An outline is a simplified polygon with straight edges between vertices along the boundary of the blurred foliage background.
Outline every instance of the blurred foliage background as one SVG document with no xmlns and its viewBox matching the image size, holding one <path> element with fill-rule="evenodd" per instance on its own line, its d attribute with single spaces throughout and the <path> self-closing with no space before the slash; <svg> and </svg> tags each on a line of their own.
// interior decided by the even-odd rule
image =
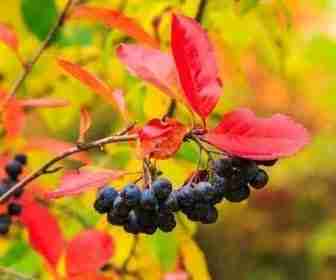
<svg viewBox="0 0 336 280">
<path fill-rule="evenodd" d="M 220 220 L 216 225 L 195 227 L 190 225 L 169 235 L 159 234 L 146 238 L 143 245 L 151 249 L 144 260 L 146 264 L 157 263 L 160 270 L 171 270 L 179 253 L 195 254 L 193 244 L 184 243 L 181 250 L 182 231 L 194 232 L 197 242 L 204 253 L 212 279 L 284 280 L 289 279 L 336 279 L 336 221 L 335 201 L 336 113 L 336 0 L 208 0 L 202 22 L 215 46 L 224 87 L 224 92 L 210 122 L 216 123 L 224 112 L 237 107 L 250 107 L 260 115 L 269 115 L 277 112 L 286 113 L 306 125 L 313 135 L 313 141 L 304 151 L 292 158 L 283 160 L 269 170 L 271 180 L 266 190 L 253 194 L 247 203 L 239 204 L 222 203 Z M 115 88 L 123 88 L 132 117 L 141 124 L 150 118 L 163 116 L 170 100 L 154 88 L 131 76 L 116 58 L 115 49 L 119 43 L 130 40 L 123 33 L 90 23 L 74 21 L 67 23 L 33 70 L 17 97 L 60 97 L 70 101 L 72 106 L 56 109 L 32 110 L 29 114 L 23 137 L 12 142 L 1 145 L 1 149 L 19 150 L 32 137 L 45 136 L 75 143 L 78 136 L 80 106 L 88 106 L 94 120 L 87 139 L 92 140 L 111 134 L 124 125 L 116 109 L 76 81 L 65 76 L 56 65 L 55 58 L 61 56 L 79 63 L 98 74 Z M 31 57 L 49 30 L 66 1 L 60 0 L 12 0 L 0 2 L 0 21 L 11 25 L 19 34 L 22 57 Z M 170 10 L 175 10 L 194 17 L 199 5 L 197 0 L 91 0 L 87 3 L 121 10 L 127 15 L 134 18 L 150 33 L 159 36 L 163 49 L 169 49 Z M 19 228 L 6 238 L 0 238 L 0 264 L 26 274 L 48 279 L 40 257 L 29 246 L 24 233 Z M 66 237 L 70 238 L 85 227 L 68 213 L 75 213 L 81 217 L 85 226 L 102 228 L 105 224 L 91 207 L 96 192 L 90 192 L 80 197 L 63 199 L 51 203 L 50 208 L 59 217 Z M 128 145 L 113 145 L 104 152 L 92 152 L 92 159 L 96 166 L 137 170 L 141 165 Z M 177 185 L 181 184 L 195 166 L 198 156 L 197 147 L 185 144 L 175 158 L 160 163 L 160 168 Z M 9 89 L 21 71 L 21 67 L 12 52 L 1 43 L 0 48 L 0 88 Z M 107 227 L 117 242 L 116 263 L 126 257 L 130 237 L 116 228 Z M 30 151 L 30 169 L 34 170 L 52 156 L 48 151 Z M 60 174 L 43 177 L 39 182 L 46 189 L 56 188 Z M 187 120 L 185 111 L 178 106 L 177 115 L 183 120 Z M 201 272 L 195 272 L 193 279 L 206 279 Z M 162 21 L 156 30 L 153 23 L 159 16 Z M 151 276 L 157 280 L 161 276 Z"/>
</svg>

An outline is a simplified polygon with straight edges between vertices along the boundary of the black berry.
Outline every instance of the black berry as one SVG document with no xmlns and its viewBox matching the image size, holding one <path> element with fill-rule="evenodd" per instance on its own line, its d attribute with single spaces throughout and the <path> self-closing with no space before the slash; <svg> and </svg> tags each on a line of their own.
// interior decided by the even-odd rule
<svg viewBox="0 0 336 280">
<path fill-rule="evenodd" d="M 24 154 L 17 154 L 14 158 L 15 161 L 17 161 L 23 165 L 26 165 L 27 163 L 27 156 Z"/>
<path fill-rule="evenodd" d="M 211 202 L 215 197 L 216 191 L 214 187 L 208 182 L 201 182 L 197 184 L 194 189 L 194 194 L 196 198 L 197 201 Z"/>
<path fill-rule="evenodd" d="M 162 178 L 155 180 L 152 185 L 152 189 L 155 195 L 159 200 L 166 200 L 172 191 L 172 185 L 170 181 L 166 179 Z"/>
<path fill-rule="evenodd" d="M 237 189 L 232 190 L 225 195 L 225 197 L 228 201 L 233 202 L 240 202 L 247 199 L 248 198 L 250 194 L 250 190 L 249 187 L 244 185 Z"/>
<path fill-rule="evenodd" d="M 123 190 L 120 195 L 123 197 L 126 203 L 127 204 L 132 207 L 136 206 L 139 204 L 141 197 L 141 191 L 137 186 L 133 184 L 128 184 Z"/>
<path fill-rule="evenodd" d="M 9 230 L 11 223 L 11 218 L 10 216 L 6 214 L 2 214 L 1 216 L 0 214 L 0 234 L 6 234 L 10 231 Z"/>
<path fill-rule="evenodd" d="M 113 208 L 110 212 L 112 211 L 114 215 L 121 217 L 127 217 L 131 209 L 129 205 L 126 203 L 125 199 L 118 195 L 115 199 L 113 204 Z"/>
<path fill-rule="evenodd" d="M 136 211 L 132 211 L 130 212 L 125 225 L 124 226 L 125 231 L 129 233 L 138 234 L 141 230 L 138 220 L 138 218 L 135 212 Z"/>
<path fill-rule="evenodd" d="M 171 232 L 176 226 L 176 222 L 174 214 L 170 213 L 166 213 L 163 215 L 159 215 L 158 226 L 161 231 L 166 232 Z"/>
<path fill-rule="evenodd" d="M 151 189 L 146 189 L 142 192 L 140 204 L 142 208 L 149 210 L 153 210 L 158 208 L 158 201 L 154 193 Z"/>
<path fill-rule="evenodd" d="M 250 185 L 254 188 L 256 189 L 260 189 L 266 186 L 268 182 L 268 178 L 269 180 L 267 173 L 263 170 L 261 169 L 260 168 L 254 178 L 250 181 Z"/>
<path fill-rule="evenodd" d="M 15 160 L 11 160 L 5 167 L 5 170 L 9 177 L 15 180 L 16 180 L 18 176 L 22 173 L 22 164 L 19 162 Z"/>
<path fill-rule="evenodd" d="M 107 218 L 108 222 L 112 225 L 124 225 L 127 221 L 127 216 L 125 217 L 126 216 L 121 216 L 116 214 L 115 211 L 111 210 L 108 213 Z"/>
<path fill-rule="evenodd" d="M 110 187 L 106 187 L 100 191 L 99 195 L 94 204 L 94 209 L 95 207 L 96 211 L 102 214 L 103 213 L 107 213 L 113 206 L 114 201 L 118 195 L 118 193 L 114 188 Z"/>
<path fill-rule="evenodd" d="M 223 159 L 219 159 L 212 162 L 212 168 L 215 174 L 220 175 L 218 176 L 225 177 L 230 176 L 230 173 L 231 175 L 233 169 L 232 166 L 232 159 L 230 158 L 225 158 Z"/>
<path fill-rule="evenodd" d="M 179 206 L 182 208 L 188 208 L 192 207 L 196 199 L 195 200 L 195 195 L 194 190 L 191 186 L 187 185 L 178 190 L 177 194 L 177 198 Z"/>
<path fill-rule="evenodd" d="M 17 216 L 21 214 L 22 210 L 22 206 L 20 204 L 12 202 L 8 206 L 8 214 L 12 216 Z"/>
<path fill-rule="evenodd" d="M 162 206 L 169 211 L 174 212 L 176 212 L 181 209 L 180 208 L 178 203 L 177 192 L 175 191 L 173 191 L 166 200 L 167 201 L 164 201 Z"/>
<path fill-rule="evenodd" d="M 207 208 L 206 214 L 201 217 L 201 222 L 204 224 L 211 224 L 216 222 L 218 218 L 218 212 L 216 208 L 211 206 Z"/>
</svg>

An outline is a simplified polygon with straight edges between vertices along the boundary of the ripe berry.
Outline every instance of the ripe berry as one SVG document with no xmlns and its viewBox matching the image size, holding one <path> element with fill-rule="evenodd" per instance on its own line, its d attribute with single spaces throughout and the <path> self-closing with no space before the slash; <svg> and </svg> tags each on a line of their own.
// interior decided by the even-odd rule
<svg viewBox="0 0 336 280">
<path fill-rule="evenodd" d="M 21 174 L 22 170 L 22 164 L 19 162 L 15 160 L 11 160 L 5 167 L 5 170 L 9 177 L 15 180 L 16 180 L 19 175 Z"/>
<path fill-rule="evenodd" d="M 211 201 L 213 204 L 220 203 L 223 199 L 225 195 L 229 190 L 230 189 L 229 182 L 226 178 L 215 175 L 213 178 L 212 182 L 213 186 L 215 189 L 215 196 L 213 200 Z"/>
<path fill-rule="evenodd" d="M 170 181 L 166 179 L 162 178 L 160 178 L 153 182 L 152 187 L 154 193 L 158 200 L 163 200 L 167 199 L 169 195 L 172 191 L 172 185 Z"/>
<path fill-rule="evenodd" d="M 108 222 L 112 225 L 123 225 L 125 224 L 127 220 L 127 215 L 126 217 L 124 216 L 117 215 L 115 211 L 113 209 L 108 212 L 107 217 Z"/>
<path fill-rule="evenodd" d="M 17 154 L 14 158 L 14 160 L 19 162 L 23 165 L 26 165 L 27 163 L 27 156 L 24 154 Z"/>
<path fill-rule="evenodd" d="M 5 194 L 8 190 L 7 186 L 5 184 L 1 183 L 0 184 L 0 197 Z"/>
<path fill-rule="evenodd" d="M 175 191 L 173 191 L 169 196 L 163 203 L 162 207 L 167 210 L 172 212 L 176 212 L 180 210 L 177 197 L 177 192 Z"/>
<path fill-rule="evenodd" d="M 7 234 L 9 232 L 9 228 L 11 224 L 11 218 L 10 216 L 6 214 L 2 214 L 1 216 L 0 214 L 0 234 Z"/>
<path fill-rule="evenodd" d="M 138 218 L 138 222 L 139 224 L 142 228 L 145 227 L 153 225 L 157 226 L 158 222 L 158 212 L 157 212 L 154 210 L 139 209 L 136 213 Z"/>
<path fill-rule="evenodd" d="M 131 211 L 128 216 L 126 224 L 124 226 L 125 231 L 129 233 L 137 234 L 139 233 L 141 228 L 140 227 L 138 220 L 138 218 L 135 212 L 133 211 Z"/>
<path fill-rule="evenodd" d="M 121 193 L 120 196 L 124 198 L 126 203 L 127 204 L 132 207 L 136 206 L 139 204 L 141 197 L 141 191 L 137 186 L 133 184 L 130 184 L 126 186 Z"/>
<path fill-rule="evenodd" d="M 112 210 L 110 212 L 112 211 L 114 215 L 121 217 L 127 217 L 131 209 L 129 205 L 126 203 L 125 199 L 123 199 L 119 194 L 115 199 L 114 201 Z"/>
<path fill-rule="evenodd" d="M 154 193 L 151 189 L 145 189 L 142 193 L 140 203 L 141 207 L 148 210 L 154 210 L 158 208 L 158 201 Z"/>
<path fill-rule="evenodd" d="M 255 177 L 250 181 L 250 185 L 254 188 L 256 189 L 260 189 L 266 186 L 268 182 L 268 178 L 269 179 L 267 174 L 264 170 L 260 169 L 259 169 Z"/>
<path fill-rule="evenodd" d="M 145 226 L 142 228 L 142 232 L 147 234 L 151 235 L 155 233 L 157 229 L 157 225 L 151 224 L 153 225 L 149 225 Z"/>
<path fill-rule="evenodd" d="M 159 215 L 159 219 L 158 224 L 159 229 L 164 232 L 171 232 L 176 226 L 176 222 L 174 214 L 170 213 L 166 213 L 163 215 Z"/>
<path fill-rule="evenodd" d="M 243 174 L 244 173 L 247 180 L 248 181 L 249 181 L 255 177 L 258 172 L 258 168 L 255 162 L 251 161 L 250 161 L 244 166 L 243 170 Z"/>
<path fill-rule="evenodd" d="M 205 214 L 201 218 L 201 222 L 204 224 L 211 224 L 216 222 L 218 217 L 218 212 L 216 208 L 212 206 L 209 206 Z"/>
<path fill-rule="evenodd" d="M 107 213 L 113 206 L 114 201 L 118 195 L 118 192 L 113 188 L 107 187 L 103 189 L 102 189 L 97 199 L 94 204 L 94 209 L 95 207 L 96 211 L 102 214 L 105 213 Z"/>
<path fill-rule="evenodd" d="M 17 216 L 21 214 L 22 210 L 22 206 L 20 204 L 16 203 L 13 202 L 8 205 L 8 214 L 12 216 Z"/>
<path fill-rule="evenodd" d="M 225 197 L 228 201 L 233 202 L 240 202 L 248 198 L 250 194 L 250 190 L 248 186 L 244 185 L 237 189 L 232 190 L 225 195 Z"/>
<path fill-rule="evenodd" d="M 194 190 L 190 185 L 189 187 L 188 185 L 183 187 L 177 191 L 177 197 L 178 203 L 181 208 L 188 208 L 192 207 L 195 201 L 195 195 Z"/>
<path fill-rule="evenodd" d="M 208 182 L 200 182 L 195 186 L 194 190 L 194 194 L 196 198 L 197 201 L 211 202 L 214 199 L 216 191 L 214 187 Z"/>
<path fill-rule="evenodd" d="M 214 173 L 222 177 L 225 177 L 230 176 L 231 172 L 232 174 L 232 159 L 230 158 L 222 158 L 224 159 L 220 159 L 213 161 L 212 166 Z"/>
</svg>

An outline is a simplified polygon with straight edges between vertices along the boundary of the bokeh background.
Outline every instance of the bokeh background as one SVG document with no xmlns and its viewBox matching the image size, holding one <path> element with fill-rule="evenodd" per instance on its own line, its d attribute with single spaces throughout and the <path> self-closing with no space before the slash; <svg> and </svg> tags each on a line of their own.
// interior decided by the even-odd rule
<svg viewBox="0 0 336 280">
<path fill-rule="evenodd" d="M 215 48 L 224 88 L 220 103 L 212 116 L 211 123 L 215 124 L 224 112 L 237 107 L 250 107 L 260 115 L 268 116 L 277 112 L 288 114 L 305 125 L 312 134 L 312 142 L 304 151 L 269 168 L 270 182 L 266 190 L 253 193 L 248 202 L 239 204 L 223 203 L 220 207 L 220 219 L 215 225 L 203 226 L 187 225 L 186 230 L 193 234 L 204 255 L 212 279 L 265 280 L 336 279 L 336 211 L 335 202 L 336 112 L 336 0 L 208 0 L 201 23 L 208 31 Z M 73 21 L 66 24 L 52 46 L 44 54 L 18 94 L 18 98 L 45 97 L 65 98 L 71 102 L 71 106 L 57 109 L 34 110 L 27 112 L 26 126 L 22 135 L 9 143 L 2 139 L 1 150 L 21 150 L 32 138 L 47 137 L 74 143 L 78 136 L 80 106 L 86 105 L 92 114 L 93 124 L 88 134 L 89 141 L 111 134 L 123 126 L 122 119 L 115 108 L 73 79 L 65 76 L 55 63 L 57 56 L 65 57 L 80 64 L 96 73 L 113 87 L 123 89 L 131 116 L 141 124 L 151 118 L 163 116 L 170 99 L 153 87 L 130 75 L 116 57 L 115 50 L 119 43 L 131 40 L 121 32 L 91 23 Z M 0 2 L 0 22 L 10 24 L 20 36 L 20 50 L 23 57 L 30 57 L 41 43 L 65 2 L 60 0 L 13 0 Z M 170 12 L 175 11 L 194 17 L 197 12 L 199 0 L 115 0 L 95 1 L 84 2 L 121 10 L 127 15 L 134 18 L 151 34 L 160 38 L 162 49 L 169 50 Z M 40 279 L 49 279 L 41 257 L 31 249 L 23 229 L 18 225 L 7 238 L 0 238 L 0 265 Z M 50 202 L 49 207 L 59 219 L 66 237 L 70 238 L 85 227 L 102 227 L 101 217 L 94 213 L 92 207 L 95 191 L 78 197 Z M 181 247 L 179 231 L 169 235 L 158 234 L 145 240 L 148 246 L 161 270 L 171 270 Z M 178 187 L 196 166 L 198 155 L 197 147 L 185 144 L 175 158 L 160 163 L 160 167 Z M 96 166 L 134 170 L 141 166 L 129 145 L 112 145 L 104 153 L 94 152 L 90 154 Z M 8 90 L 22 70 L 14 55 L 6 46 L 0 44 L 0 87 Z M 29 169 L 35 169 L 53 155 L 48 148 L 29 151 L 30 160 Z M 38 181 L 46 189 L 56 188 L 60 175 L 49 175 Z M 118 230 L 108 228 L 118 244 L 126 244 L 130 237 Z M 185 109 L 178 107 L 176 115 L 182 120 L 188 120 Z M 126 245 L 117 247 L 117 260 L 125 256 Z M 201 272 L 194 272 L 194 279 L 206 279 Z M 73 167 L 74 163 L 68 162 L 67 167 Z M 77 216 L 86 222 L 78 222 Z"/>
</svg>

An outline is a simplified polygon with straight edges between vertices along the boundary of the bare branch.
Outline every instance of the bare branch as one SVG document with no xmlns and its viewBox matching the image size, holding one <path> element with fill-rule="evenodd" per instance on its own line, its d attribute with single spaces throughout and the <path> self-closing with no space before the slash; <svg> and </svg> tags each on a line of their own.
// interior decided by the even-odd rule
<svg viewBox="0 0 336 280">
<path fill-rule="evenodd" d="M 131 129 L 129 128 L 134 126 L 132 123 L 130 126 L 119 133 L 115 135 L 104 138 L 91 142 L 83 144 L 79 146 L 77 145 L 63 152 L 46 163 L 41 167 L 24 178 L 10 189 L 4 194 L 0 198 L 0 203 L 3 201 L 18 189 L 25 186 L 41 176 L 57 169 L 52 169 L 53 165 L 75 154 L 97 148 L 100 148 L 108 144 L 115 143 L 134 141 L 138 138 L 136 134 L 126 134 Z"/>
<path fill-rule="evenodd" d="M 8 100 L 17 94 L 18 91 L 26 79 L 27 77 L 31 72 L 33 67 L 37 62 L 43 53 L 50 45 L 54 37 L 57 33 L 59 30 L 64 24 L 65 19 L 69 11 L 72 6 L 76 1 L 77 0 L 68 0 L 64 8 L 57 21 L 53 27 L 49 32 L 46 38 L 40 47 L 33 56 L 30 61 L 25 62 L 23 71 L 19 77 L 18 77 L 13 86 L 7 99 Z"/>
</svg>

